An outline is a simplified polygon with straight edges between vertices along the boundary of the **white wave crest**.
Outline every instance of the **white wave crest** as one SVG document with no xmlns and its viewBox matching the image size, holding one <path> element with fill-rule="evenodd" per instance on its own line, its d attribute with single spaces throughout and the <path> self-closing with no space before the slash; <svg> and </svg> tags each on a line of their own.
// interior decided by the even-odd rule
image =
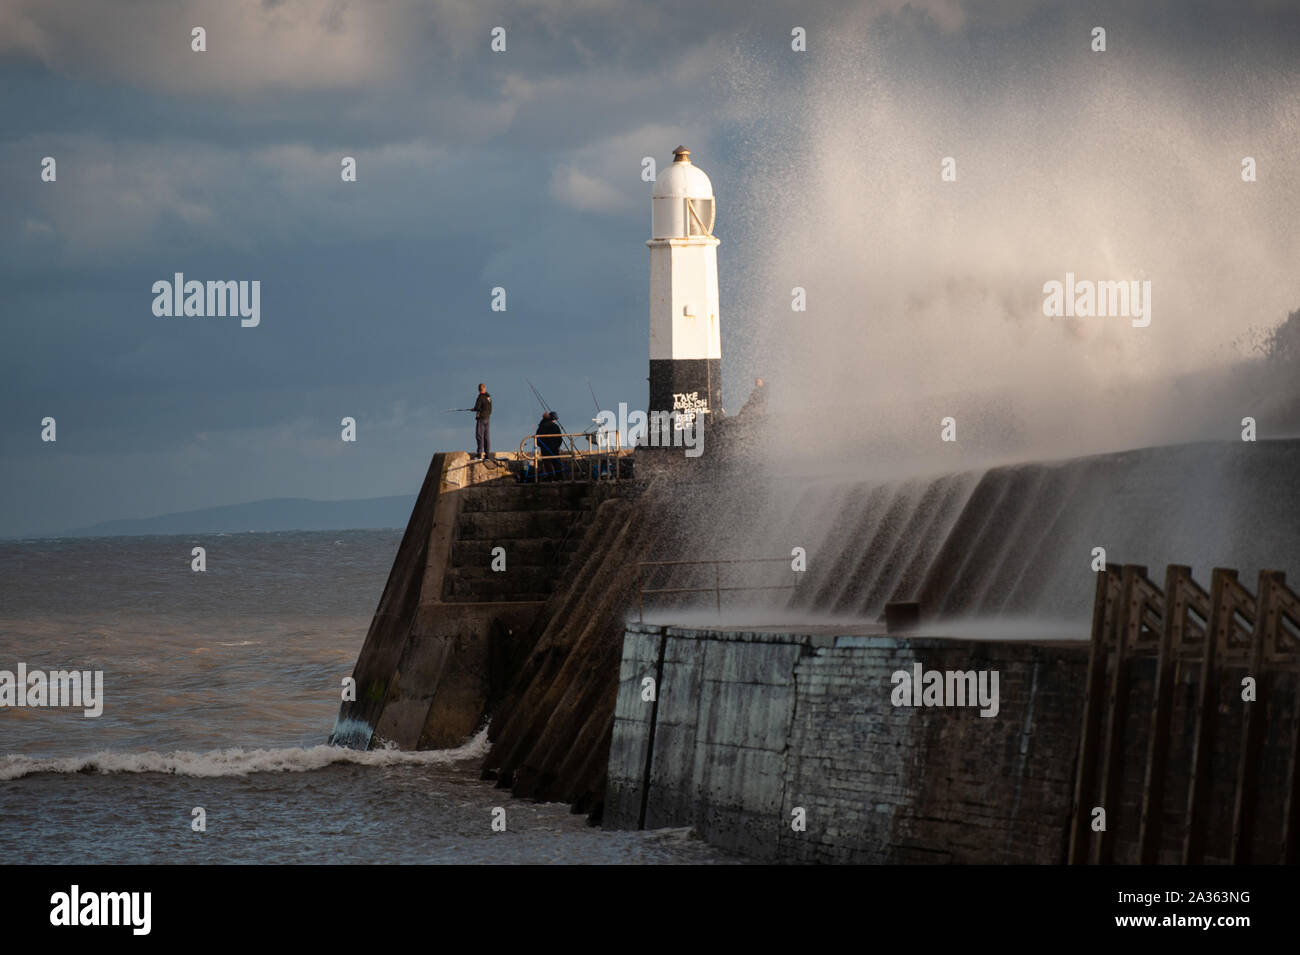
<svg viewBox="0 0 1300 955">
<path fill-rule="evenodd" d="M 272 749 L 250 749 L 234 748 L 204 752 L 179 751 L 170 753 L 103 751 L 95 754 L 64 757 L 36 758 L 18 755 L 0 756 L 0 782 L 38 774 L 72 774 L 159 773 L 202 778 L 238 776 L 264 772 L 309 772 L 340 763 L 379 767 L 396 766 L 444 765 L 484 757 L 488 749 L 486 725 L 471 740 L 453 750 L 405 751 L 389 748 L 370 750 L 358 750 L 326 745 Z"/>
</svg>

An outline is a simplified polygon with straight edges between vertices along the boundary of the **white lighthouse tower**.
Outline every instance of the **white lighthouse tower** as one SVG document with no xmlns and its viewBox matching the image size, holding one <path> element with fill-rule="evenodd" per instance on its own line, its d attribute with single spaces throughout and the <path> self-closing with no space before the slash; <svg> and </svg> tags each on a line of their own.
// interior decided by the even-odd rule
<svg viewBox="0 0 1300 955">
<path fill-rule="evenodd" d="M 650 273 L 649 412 L 678 412 L 678 427 L 695 415 L 716 413 L 720 406 L 720 336 L 718 279 L 716 251 L 720 241 L 713 236 L 715 201 L 710 178 L 691 162 L 689 149 L 679 146 L 674 152 L 674 162 L 657 176 L 652 195 L 652 237 L 646 243 L 650 250 Z"/>
</svg>

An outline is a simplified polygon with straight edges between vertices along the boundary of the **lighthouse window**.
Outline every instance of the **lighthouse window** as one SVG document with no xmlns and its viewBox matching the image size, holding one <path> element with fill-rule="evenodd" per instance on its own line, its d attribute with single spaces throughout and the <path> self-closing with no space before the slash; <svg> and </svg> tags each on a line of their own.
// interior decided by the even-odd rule
<svg viewBox="0 0 1300 955">
<path fill-rule="evenodd" d="M 714 223 L 714 199 L 697 198 L 687 200 L 688 220 L 688 235 L 712 235 L 712 230 Z"/>
</svg>

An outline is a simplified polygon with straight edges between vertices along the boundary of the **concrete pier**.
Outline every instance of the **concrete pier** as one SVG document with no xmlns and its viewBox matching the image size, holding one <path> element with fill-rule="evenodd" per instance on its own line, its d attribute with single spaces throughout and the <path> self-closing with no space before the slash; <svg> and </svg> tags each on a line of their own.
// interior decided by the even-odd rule
<svg viewBox="0 0 1300 955">
<path fill-rule="evenodd" d="M 389 740 L 404 748 L 456 747 L 491 717 L 483 774 L 522 797 L 563 802 L 613 825 L 692 825 L 720 842 L 769 859 L 1061 861 L 1086 672 L 1086 639 L 1094 582 L 1092 548 L 1103 545 L 1110 561 L 1231 561 L 1247 577 L 1260 568 L 1298 566 L 1300 440 L 1170 447 L 903 481 L 761 482 L 745 467 L 653 468 L 639 460 L 637 479 L 575 490 L 518 484 L 461 456 L 435 456 L 354 673 L 359 700 L 342 706 L 334 740 L 363 747 Z M 717 616 L 714 593 L 656 596 L 646 606 L 650 628 L 637 625 L 638 561 L 787 556 L 793 544 L 807 549 L 807 570 L 794 590 L 727 595 Z M 1003 702 L 996 720 L 966 711 L 892 708 L 887 676 L 918 660 L 931 669 L 999 669 Z M 890 637 L 871 632 L 888 602 L 918 602 L 918 629 Z M 657 646 L 665 655 L 655 711 L 642 705 L 639 681 L 658 670 Z M 794 620 L 766 633 L 723 629 L 724 620 Z M 650 587 L 677 588 L 688 568 L 660 567 Z M 510 556 L 504 575 L 490 570 L 490 552 L 502 543 Z M 797 806 L 807 810 L 806 832 L 785 831 Z M 789 562 L 763 565 L 789 576 Z M 739 784 L 763 780 L 753 793 Z"/>
<path fill-rule="evenodd" d="M 529 630 L 580 544 L 601 488 L 589 483 L 522 486 L 515 483 L 507 455 L 489 463 L 471 461 L 466 452 L 435 454 L 355 668 L 357 700 L 342 703 L 333 742 L 363 748 L 387 742 L 409 750 L 460 746 L 485 721 L 512 681 L 530 648 Z"/>
</svg>

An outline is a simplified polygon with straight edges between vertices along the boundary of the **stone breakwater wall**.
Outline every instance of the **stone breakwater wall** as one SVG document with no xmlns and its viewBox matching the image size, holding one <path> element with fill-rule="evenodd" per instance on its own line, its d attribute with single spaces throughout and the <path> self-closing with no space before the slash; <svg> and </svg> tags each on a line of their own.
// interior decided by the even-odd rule
<svg viewBox="0 0 1300 955">
<path fill-rule="evenodd" d="M 626 627 L 609 762 L 604 825 L 615 828 L 693 827 L 708 841 L 755 858 L 799 862 L 855 862 L 1060 863 L 1065 855 L 1088 657 L 1086 642 L 1007 642 L 888 636 L 833 636 L 675 628 L 632 623 Z M 911 672 L 918 661 L 926 671 L 998 671 L 998 714 L 982 717 L 978 706 L 894 706 L 894 672 Z M 646 700 L 647 678 L 654 679 L 654 700 Z"/>
</svg>

